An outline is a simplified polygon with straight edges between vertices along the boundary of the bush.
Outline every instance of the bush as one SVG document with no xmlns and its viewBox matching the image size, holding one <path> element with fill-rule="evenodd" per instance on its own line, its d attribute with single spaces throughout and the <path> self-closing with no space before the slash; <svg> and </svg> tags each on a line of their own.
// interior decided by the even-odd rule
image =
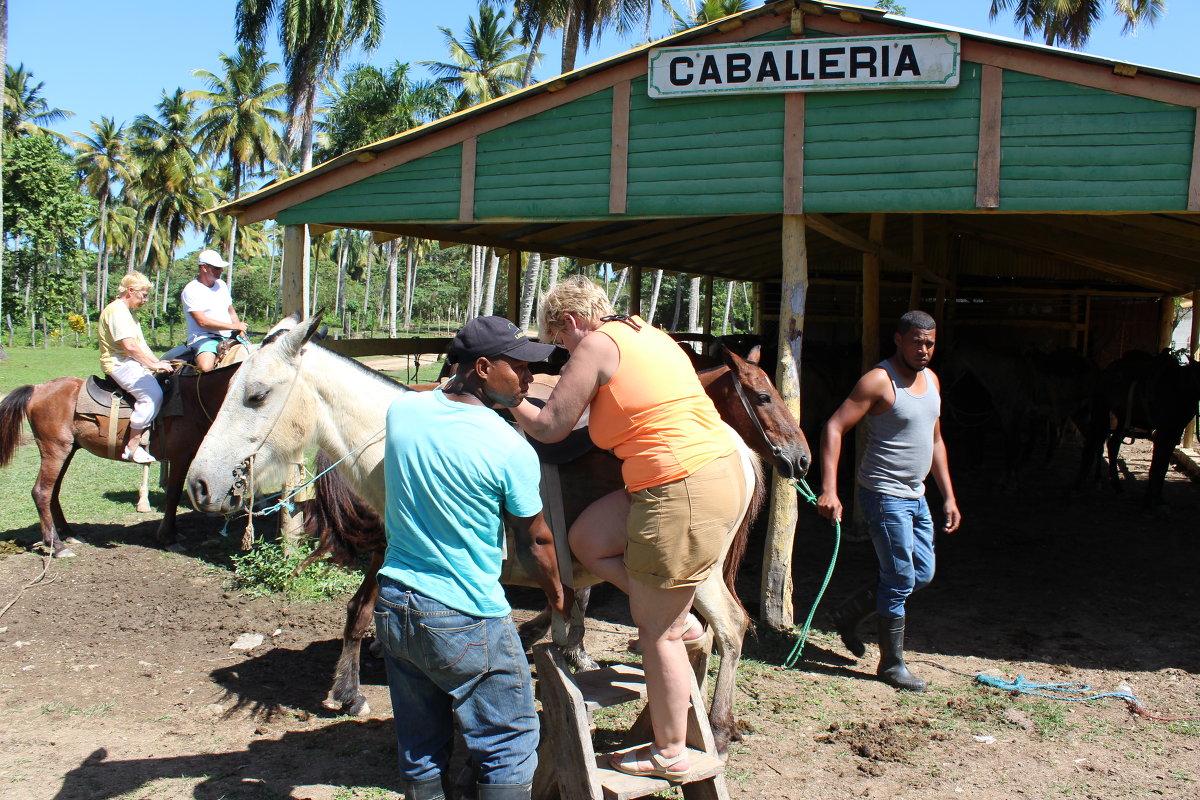
<svg viewBox="0 0 1200 800">
<path fill-rule="evenodd" d="M 231 558 L 234 568 L 234 586 L 253 598 L 279 593 L 292 600 L 323 600 L 341 596 L 357 589 L 361 582 L 361 575 L 326 562 L 315 562 L 297 574 L 297 568 L 312 551 L 314 544 L 300 542 L 293 553 L 288 554 L 279 542 L 263 542 L 255 543 L 253 550 Z"/>
</svg>

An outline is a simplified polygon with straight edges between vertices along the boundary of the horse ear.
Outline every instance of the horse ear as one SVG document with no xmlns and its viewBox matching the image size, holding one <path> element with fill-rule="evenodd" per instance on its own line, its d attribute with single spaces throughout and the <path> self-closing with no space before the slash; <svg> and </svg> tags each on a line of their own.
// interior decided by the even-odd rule
<svg viewBox="0 0 1200 800">
<path fill-rule="evenodd" d="M 748 362 L 757 366 L 761 363 L 761 345 L 755 345 L 750 351 L 745 360 Z"/>
<path fill-rule="evenodd" d="M 739 368 L 743 360 L 731 349 L 727 345 L 722 344 L 720 350 L 720 356 L 722 361 L 727 367 L 736 372 Z"/>
<path fill-rule="evenodd" d="M 306 343 L 311 339 L 320 326 L 323 309 L 312 318 L 304 321 L 299 325 L 288 331 L 281 341 L 281 348 L 288 356 L 297 357 Z"/>
</svg>

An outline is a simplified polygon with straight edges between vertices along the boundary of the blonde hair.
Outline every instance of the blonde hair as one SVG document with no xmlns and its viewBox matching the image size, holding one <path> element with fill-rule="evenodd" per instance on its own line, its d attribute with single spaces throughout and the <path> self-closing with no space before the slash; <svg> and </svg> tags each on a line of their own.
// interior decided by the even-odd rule
<svg viewBox="0 0 1200 800">
<path fill-rule="evenodd" d="M 143 273 L 136 271 L 130 271 L 120 279 L 120 295 L 124 295 L 133 290 L 147 290 L 151 288 L 152 284 Z"/>
<path fill-rule="evenodd" d="M 552 339 L 563 327 L 566 313 L 571 313 L 583 321 L 598 325 L 602 317 L 612 315 L 614 311 L 605 291 L 600 287 L 582 275 L 573 275 L 558 284 L 540 297 L 538 317 L 539 327 L 539 337 L 545 341 Z"/>
</svg>

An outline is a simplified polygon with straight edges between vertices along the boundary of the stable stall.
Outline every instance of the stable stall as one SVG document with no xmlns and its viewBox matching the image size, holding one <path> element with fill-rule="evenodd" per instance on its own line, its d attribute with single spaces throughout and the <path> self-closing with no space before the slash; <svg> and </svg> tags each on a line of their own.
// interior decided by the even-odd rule
<svg viewBox="0 0 1200 800">
<path fill-rule="evenodd" d="M 1101 360 L 1130 347 L 1156 348 L 1169 339 L 1173 297 L 1200 290 L 1200 78 L 914 20 L 854 5 L 786 1 L 764 5 L 639 48 L 354 151 L 222 207 L 246 223 L 272 218 L 288 227 L 284 265 L 285 311 L 309 310 L 304 227 L 369 229 L 379 241 L 402 235 L 509 250 L 510 316 L 514 316 L 522 250 L 630 266 L 635 287 L 650 268 L 756 282 L 760 331 L 779 343 L 777 386 L 799 417 L 799 369 L 805 338 L 815 346 L 860 342 L 862 366 L 879 360 L 881 329 L 909 307 L 928 309 L 955 338 L 984 334 L 1017 342 L 1075 345 Z M 761 618 L 778 627 L 792 624 L 791 552 L 797 516 L 795 491 L 777 478 L 763 570 Z"/>
</svg>

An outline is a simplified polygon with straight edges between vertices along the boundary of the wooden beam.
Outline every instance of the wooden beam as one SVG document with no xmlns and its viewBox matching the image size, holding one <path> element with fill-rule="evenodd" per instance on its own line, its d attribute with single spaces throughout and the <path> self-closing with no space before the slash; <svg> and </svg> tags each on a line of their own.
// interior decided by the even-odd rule
<svg viewBox="0 0 1200 800">
<path fill-rule="evenodd" d="M 895 252 L 866 238 L 820 214 L 807 214 L 805 217 L 807 226 L 838 242 L 865 253 L 873 253 L 881 259 L 902 268 L 918 272 L 926 279 L 938 285 L 946 285 L 946 279 L 932 272 L 928 265 L 915 263 Z"/>
<path fill-rule="evenodd" d="M 1159 341 L 1158 348 L 1160 350 L 1171 347 L 1174 325 L 1175 298 L 1170 295 L 1163 295 L 1161 299 Z"/>
<path fill-rule="evenodd" d="M 783 194 L 783 214 L 796 215 L 803 213 L 804 155 L 806 94 L 801 92 L 788 92 L 784 97 Z"/>
<path fill-rule="evenodd" d="M 476 170 L 477 144 L 477 137 L 471 137 L 463 141 L 461 155 L 459 222 L 474 222 L 474 197 Z"/>
<path fill-rule="evenodd" d="M 307 317 L 309 313 L 310 282 L 309 267 L 309 239 L 306 226 L 296 225 L 284 227 L 283 258 L 281 268 L 281 309 L 284 315 L 299 312 L 302 317 Z"/>
<path fill-rule="evenodd" d="M 1187 211 L 1200 211 L 1200 108 L 1197 108 L 1193 137 L 1192 161 L 1189 179 L 1187 205 Z"/>
<path fill-rule="evenodd" d="M 984 66 L 982 72 L 980 105 L 979 136 L 977 160 L 977 179 L 975 207 L 985 209 L 999 208 L 1000 202 L 1001 112 L 1003 89 L 1003 70 L 993 66 Z"/>
<path fill-rule="evenodd" d="M 642 311 L 641 297 L 643 273 L 643 268 L 639 266 L 630 266 L 629 280 L 630 290 L 629 314 L 641 316 Z"/>
<path fill-rule="evenodd" d="M 875 253 L 864 253 L 862 260 L 862 289 L 861 328 L 862 372 L 865 373 L 879 361 L 880 304 L 880 259 Z M 873 213 L 870 222 L 870 241 L 882 247 L 886 222 L 886 215 L 881 213 Z"/>
<path fill-rule="evenodd" d="M 779 315 L 778 363 L 776 384 L 786 406 L 796 419 L 801 419 L 799 376 L 808 285 L 808 272 L 805 216 L 801 215 L 784 215 L 782 219 L 782 296 Z M 768 536 L 764 552 L 761 588 L 761 614 L 764 622 L 780 631 L 790 629 L 794 622 L 792 568 L 792 557 L 798 514 L 797 491 L 776 471 L 773 478 Z"/>
<path fill-rule="evenodd" d="M 609 206 L 609 214 L 625 214 L 627 209 L 628 155 L 630 96 L 631 81 L 625 80 L 613 85 L 611 131 Z"/>
<path fill-rule="evenodd" d="M 510 248 L 509 253 L 507 276 L 508 291 L 507 306 L 507 318 L 512 321 L 517 321 L 519 314 L 519 307 L 521 288 L 521 251 Z"/>
</svg>

